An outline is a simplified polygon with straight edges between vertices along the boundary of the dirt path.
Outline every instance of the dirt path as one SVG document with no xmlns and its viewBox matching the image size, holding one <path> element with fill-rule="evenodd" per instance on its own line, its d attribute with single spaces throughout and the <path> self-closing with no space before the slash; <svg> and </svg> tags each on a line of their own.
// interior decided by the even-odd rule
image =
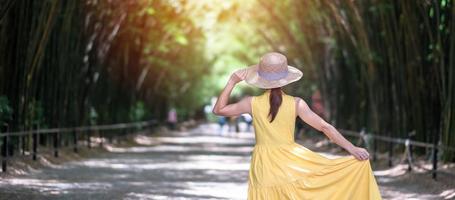
<svg viewBox="0 0 455 200">
<path fill-rule="evenodd" d="M 254 135 L 250 133 L 243 133 L 235 135 L 219 135 L 216 131 L 216 125 L 203 125 L 196 129 L 186 132 L 179 132 L 151 137 L 142 136 L 137 138 L 138 146 L 125 148 L 109 147 L 109 152 L 97 154 L 94 158 L 66 163 L 32 172 L 26 175 L 0 180 L 0 199 L 110 199 L 246 199 L 248 170 L 251 150 L 254 144 Z M 397 168 L 392 171 L 375 171 L 384 199 L 444 199 L 443 196 L 450 197 L 455 191 L 449 192 L 443 195 L 432 189 L 433 185 L 427 182 L 415 177 L 396 176 Z"/>
</svg>

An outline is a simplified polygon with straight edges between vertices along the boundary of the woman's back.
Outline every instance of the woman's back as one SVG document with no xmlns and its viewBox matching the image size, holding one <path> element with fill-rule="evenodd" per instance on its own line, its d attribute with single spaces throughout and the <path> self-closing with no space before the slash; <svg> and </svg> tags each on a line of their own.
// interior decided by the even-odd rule
<svg viewBox="0 0 455 200">
<path fill-rule="evenodd" d="M 294 142 L 294 132 L 296 116 L 295 111 L 295 102 L 294 97 L 286 94 L 282 91 L 282 102 L 280 106 L 276 116 L 274 120 L 270 124 L 270 118 L 268 115 L 270 107 L 269 98 L 270 90 L 266 90 L 262 95 L 252 97 L 251 106 L 253 120 L 253 124 L 256 136 L 256 144 L 261 145 L 272 145 L 289 144 Z"/>
</svg>

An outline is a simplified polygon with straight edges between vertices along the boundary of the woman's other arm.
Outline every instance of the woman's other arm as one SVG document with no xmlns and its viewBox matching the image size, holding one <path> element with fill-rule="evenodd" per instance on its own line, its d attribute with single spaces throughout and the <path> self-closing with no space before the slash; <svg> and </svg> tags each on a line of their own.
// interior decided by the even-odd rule
<svg viewBox="0 0 455 200">
<path fill-rule="evenodd" d="M 324 133 L 330 140 L 338 145 L 343 148 L 359 160 L 365 160 L 369 158 L 368 152 L 363 148 L 357 147 L 355 146 L 341 135 L 332 125 L 328 123 L 319 116 L 312 111 L 308 105 L 303 99 L 296 97 L 297 115 L 305 122 L 314 128 Z"/>
</svg>

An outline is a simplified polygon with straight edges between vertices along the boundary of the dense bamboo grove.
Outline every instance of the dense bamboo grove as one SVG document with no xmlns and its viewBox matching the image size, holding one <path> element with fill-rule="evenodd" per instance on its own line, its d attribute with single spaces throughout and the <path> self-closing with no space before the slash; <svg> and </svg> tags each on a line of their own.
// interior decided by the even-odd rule
<svg viewBox="0 0 455 200">
<path fill-rule="evenodd" d="M 12 109 L 8 120 L 2 122 L 8 124 L 11 130 L 19 130 L 30 129 L 34 125 L 57 127 L 73 124 L 82 117 L 79 111 L 84 110 L 82 102 L 87 98 L 88 94 L 83 94 L 88 88 L 88 84 L 75 84 L 84 83 L 85 75 L 81 70 L 81 59 L 84 54 L 84 49 L 82 33 L 82 21 L 78 20 L 83 17 L 78 3 L 53 1 L 45 2 L 21 1 L 4 1 L 2 8 L 0 47 L 1 56 L 0 92 L 8 102 L 1 105 Z M 66 12 L 66 17 L 60 17 Z"/>
<path fill-rule="evenodd" d="M 30 129 L 38 125 L 42 127 L 63 127 L 90 124 L 100 124 L 149 119 L 163 119 L 169 107 L 185 104 L 181 112 L 184 118 L 195 114 L 194 109 L 201 106 L 201 94 L 205 90 L 196 88 L 201 84 L 196 78 L 208 72 L 203 59 L 196 54 L 203 54 L 199 48 L 203 42 L 201 32 L 178 10 L 178 6 L 164 1 L 86 1 L 54 0 L 46 1 L 6 0 L 1 4 L 0 39 L 0 73 L 1 117 L 2 123 L 8 124 L 11 131 Z M 172 96 L 166 95 L 169 91 L 175 91 Z M 174 102 L 181 98 L 184 102 Z"/>
<path fill-rule="evenodd" d="M 290 85 L 287 89 L 308 99 L 313 92 L 320 90 L 326 107 L 326 118 L 339 128 L 357 130 L 364 128 L 369 132 L 403 138 L 414 132 L 416 141 L 432 142 L 436 139 L 445 146 L 455 146 L 455 108 L 454 83 L 455 27 L 455 4 L 453 0 L 401 1 L 386 0 L 376 1 L 321 0 L 298 1 L 290 0 L 222 1 L 210 0 L 190 1 L 140 0 L 136 1 L 110 0 L 86 0 L 82 1 L 58 0 L 38 1 L 16 0 L 4 0 L 0 6 L 0 121 L 7 124 L 12 131 L 30 129 L 34 126 L 53 127 L 133 121 L 148 118 L 164 119 L 167 109 L 176 107 L 182 120 L 196 116 L 204 103 L 208 103 L 232 70 L 256 62 L 259 55 L 270 50 L 284 52 L 289 58 L 290 64 L 301 68 L 305 78 L 297 84 Z M 454 161 L 455 154 L 444 151 L 444 159 Z M 243 88 L 245 93 L 252 92 Z"/>
<path fill-rule="evenodd" d="M 455 28 L 455 6 L 453 1 L 396 1 L 364 2 L 356 4 L 347 1 L 346 3 L 334 4 L 326 2 L 320 6 L 327 11 L 328 20 L 326 26 L 329 34 L 333 34 L 337 40 L 331 51 L 334 55 L 338 69 L 326 64 L 318 74 L 325 82 L 324 90 L 334 117 L 340 126 L 358 130 L 363 126 L 376 133 L 389 135 L 402 138 L 407 137 L 410 132 L 415 131 L 415 140 L 430 142 L 442 136 L 441 143 L 448 146 L 455 146 L 454 127 L 455 102 L 453 90 L 455 86 L 455 73 L 454 68 L 455 42 L 454 38 Z M 453 160 L 455 155 L 446 151 L 445 158 Z M 342 17 L 343 9 L 347 15 Z M 332 31 L 327 27 L 333 27 Z M 334 7 L 342 9 L 335 10 Z M 334 88 L 330 86 L 339 86 Z"/>
</svg>

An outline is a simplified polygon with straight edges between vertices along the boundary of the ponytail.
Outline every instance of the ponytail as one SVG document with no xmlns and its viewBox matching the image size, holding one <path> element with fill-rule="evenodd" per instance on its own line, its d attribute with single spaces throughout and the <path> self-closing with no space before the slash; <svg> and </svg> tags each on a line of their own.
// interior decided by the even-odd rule
<svg viewBox="0 0 455 200">
<path fill-rule="evenodd" d="M 277 88 L 272 88 L 270 94 L 269 98 L 270 110 L 268 116 L 271 116 L 270 124 L 274 120 L 278 112 L 280 106 L 282 102 L 282 95 L 281 88 L 279 87 Z"/>
</svg>

